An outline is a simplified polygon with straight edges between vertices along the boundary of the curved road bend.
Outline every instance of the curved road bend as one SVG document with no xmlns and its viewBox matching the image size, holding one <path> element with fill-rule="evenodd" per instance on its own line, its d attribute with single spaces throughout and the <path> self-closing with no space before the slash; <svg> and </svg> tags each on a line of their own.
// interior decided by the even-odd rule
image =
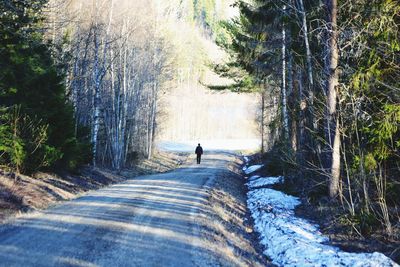
<svg viewBox="0 0 400 267">
<path fill-rule="evenodd" d="M 222 255 L 209 249 L 199 233 L 201 226 L 195 223 L 199 216 L 207 216 L 207 186 L 218 173 L 226 170 L 228 162 L 234 159 L 226 153 L 216 153 L 205 156 L 201 165 L 189 164 L 168 173 L 137 177 L 101 190 L 92 192 L 83 197 L 59 205 L 42 212 L 24 216 L 7 225 L 0 226 L 0 266 L 193 266 L 220 265 L 219 259 Z"/>
</svg>

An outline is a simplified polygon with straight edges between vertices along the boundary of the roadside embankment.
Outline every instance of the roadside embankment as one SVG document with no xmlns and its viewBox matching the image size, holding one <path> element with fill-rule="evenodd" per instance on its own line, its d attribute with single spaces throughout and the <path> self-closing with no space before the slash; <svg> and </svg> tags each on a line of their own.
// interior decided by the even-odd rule
<svg viewBox="0 0 400 267">
<path fill-rule="evenodd" d="M 270 258 L 272 262 L 280 266 L 381 266 L 385 266 L 390 267 L 398 265 L 388 257 L 379 252 L 367 253 L 346 252 L 337 247 L 333 246 L 328 238 L 321 233 L 318 225 L 313 223 L 306 219 L 298 217 L 295 213 L 295 208 L 301 204 L 301 199 L 287 194 L 272 187 L 284 183 L 284 177 L 263 177 L 256 172 L 264 166 L 262 165 L 246 165 L 243 169 L 245 173 L 249 176 L 247 184 L 248 188 L 247 199 L 247 205 L 250 211 L 255 224 L 255 228 L 260 237 L 260 242 L 264 247 L 264 254 Z"/>
<path fill-rule="evenodd" d="M 208 192 L 209 216 L 204 216 L 201 223 L 203 226 L 202 234 L 207 241 L 211 249 L 215 251 L 223 252 L 224 258 L 229 260 L 221 265 L 233 266 L 269 266 L 273 265 L 262 254 L 262 249 L 258 242 L 257 236 L 249 222 L 250 218 L 246 206 L 246 188 L 240 167 L 243 163 L 241 159 L 232 153 L 231 157 L 232 161 L 228 164 L 228 170 L 224 170 L 219 173 L 210 181 Z"/>
</svg>

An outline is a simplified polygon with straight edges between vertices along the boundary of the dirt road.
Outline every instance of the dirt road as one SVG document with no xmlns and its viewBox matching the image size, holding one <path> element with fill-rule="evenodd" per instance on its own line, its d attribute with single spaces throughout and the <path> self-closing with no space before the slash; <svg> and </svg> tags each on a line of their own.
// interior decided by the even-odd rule
<svg viewBox="0 0 400 267">
<path fill-rule="evenodd" d="M 205 155 L 201 165 L 187 164 L 174 171 L 162 174 L 137 177 L 101 190 L 90 193 L 85 196 L 39 213 L 22 217 L 9 224 L 0 227 L 0 266 L 204 266 L 227 265 L 221 262 L 221 252 L 215 251 L 201 235 L 202 227 L 197 223 L 209 213 L 207 201 L 209 186 L 217 176 L 227 171 L 227 164 L 235 158 L 227 153 L 216 153 L 211 155 Z"/>
</svg>

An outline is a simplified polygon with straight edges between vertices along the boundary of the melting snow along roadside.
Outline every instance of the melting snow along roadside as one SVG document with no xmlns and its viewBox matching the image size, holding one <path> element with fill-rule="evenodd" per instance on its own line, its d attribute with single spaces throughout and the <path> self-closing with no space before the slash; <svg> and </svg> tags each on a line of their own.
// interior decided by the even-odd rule
<svg viewBox="0 0 400 267">
<path fill-rule="evenodd" d="M 270 185 L 283 182 L 283 177 L 269 177 L 251 176 L 247 185 L 249 189 L 247 204 L 255 223 L 256 230 L 260 235 L 260 241 L 264 248 L 264 254 L 273 260 L 272 262 L 281 266 L 368 266 L 399 266 L 389 258 L 382 254 L 377 252 L 373 253 L 350 253 L 341 251 L 339 248 L 324 244 L 328 239 L 319 232 L 318 226 L 311 223 L 304 219 L 296 217 L 294 211 L 295 207 L 301 203 L 297 198 L 269 188 L 259 188 Z M 263 165 L 255 165 L 243 168 L 246 174 L 249 174 L 260 168 Z"/>
</svg>

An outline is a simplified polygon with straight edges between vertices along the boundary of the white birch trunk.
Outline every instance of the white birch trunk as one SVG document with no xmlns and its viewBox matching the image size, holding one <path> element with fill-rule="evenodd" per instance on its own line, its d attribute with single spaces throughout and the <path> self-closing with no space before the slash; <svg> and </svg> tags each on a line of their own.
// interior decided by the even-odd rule
<svg viewBox="0 0 400 267">
<path fill-rule="evenodd" d="M 326 0 L 326 4 L 328 11 L 328 28 L 329 30 L 327 44 L 328 53 L 327 79 L 326 87 L 327 99 L 327 129 L 328 143 L 330 149 L 327 162 L 330 166 L 329 191 L 330 198 L 336 198 L 339 192 L 340 172 L 340 133 L 336 108 L 337 102 L 338 71 L 338 62 L 339 56 L 337 40 L 338 39 L 337 18 L 337 0 Z"/>
<path fill-rule="evenodd" d="M 94 90 L 92 102 L 93 107 L 92 130 L 92 134 L 93 156 L 93 166 L 96 166 L 97 146 L 98 134 L 100 123 L 100 119 L 99 121 L 100 115 L 100 83 L 99 56 L 99 46 L 98 39 L 95 32 L 94 40 L 94 44 L 95 48 L 94 55 L 95 56 L 94 61 L 94 70 L 93 74 L 94 86 Z"/>
<path fill-rule="evenodd" d="M 308 34 L 308 30 L 307 19 L 305 10 L 303 0 L 299 0 L 300 11 L 302 19 L 302 26 L 304 35 L 304 39 L 306 50 L 306 56 L 307 68 L 308 80 L 312 90 L 313 87 L 313 83 L 314 85 L 313 79 L 312 60 L 312 56 L 309 43 Z"/>
<path fill-rule="evenodd" d="M 94 85 L 93 108 L 93 117 L 92 121 L 93 125 L 92 135 L 93 155 L 93 166 L 96 166 L 96 162 L 98 142 L 98 134 L 100 126 L 100 101 L 101 97 L 100 92 L 102 80 L 104 76 L 105 72 L 106 56 L 108 48 L 108 38 L 111 27 L 113 12 L 113 0 L 111 0 L 111 4 L 109 17 L 109 21 L 105 37 L 103 43 L 103 53 L 102 63 L 100 64 L 100 60 L 99 56 L 100 45 L 97 34 L 98 28 L 97 21 L 94 36 L 94 43 L 95 49 L 94 53 L 95 58 L 94 63 Z"/>
</svg>

